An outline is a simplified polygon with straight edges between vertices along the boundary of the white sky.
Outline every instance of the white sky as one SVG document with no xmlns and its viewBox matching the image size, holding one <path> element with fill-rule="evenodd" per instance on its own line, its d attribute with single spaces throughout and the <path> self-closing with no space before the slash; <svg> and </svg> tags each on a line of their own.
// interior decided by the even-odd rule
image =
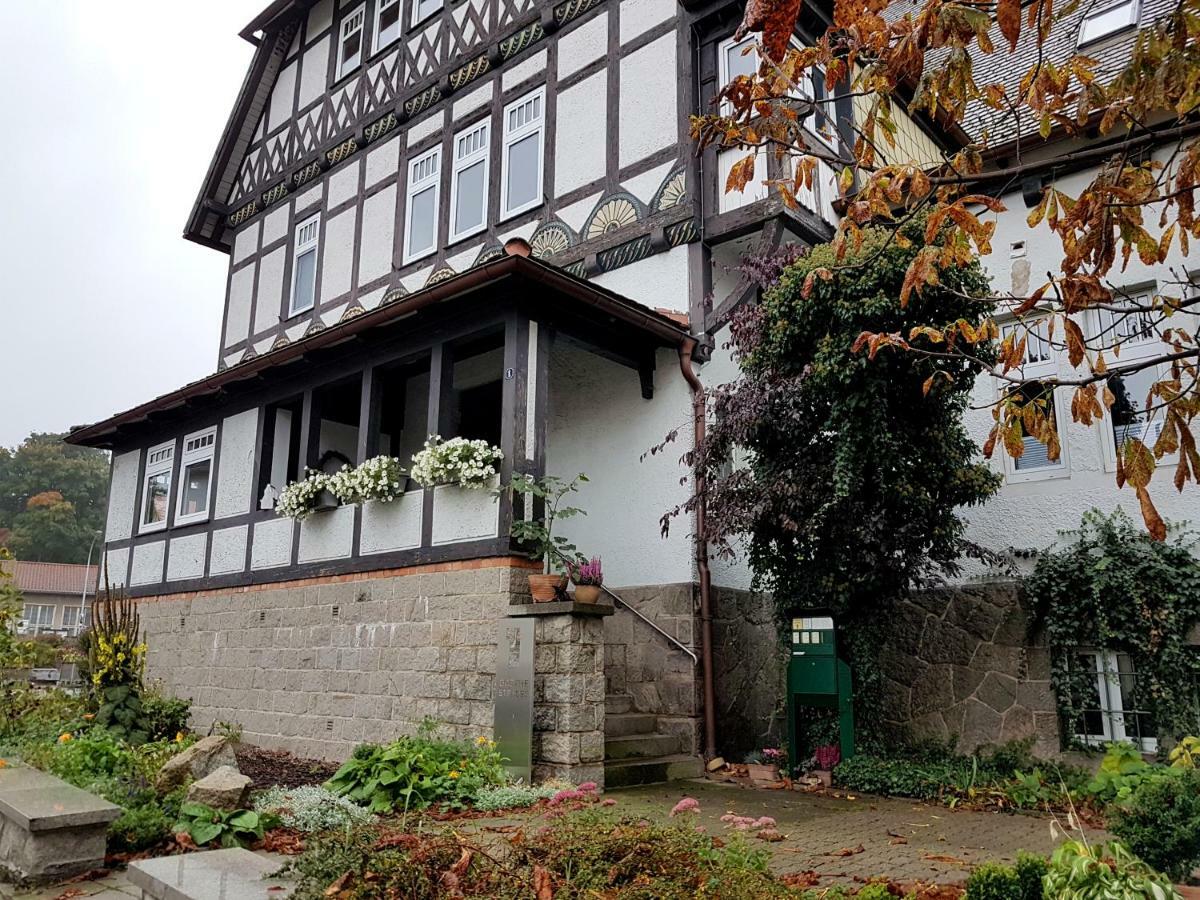
<svg viewBox="0 0 1200 900">
<path fill-rule="evenodd" d="M 14 446 L 32 431 L 65 431 L 69 426 L 96 421 L 215 371 L 227 264 L 226 255 L 181 239 L 182 230 L 254 50 L 236 35 L 267 0 L 116 0 L 0 0 L 0 128 L 5 186 L 0 205 L 0 446 Z"/>
</svg>

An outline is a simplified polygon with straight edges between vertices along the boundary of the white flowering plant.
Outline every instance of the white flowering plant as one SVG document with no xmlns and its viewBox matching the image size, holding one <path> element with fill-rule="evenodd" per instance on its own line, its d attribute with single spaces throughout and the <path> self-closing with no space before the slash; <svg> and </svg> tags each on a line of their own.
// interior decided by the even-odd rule
<svg viewBox="0 0 1200 900">
<path fill-rule="evenodd" d="M 318 498 L 323 491 L 330 489 L 331 476 L 317 470 L 307 470 L 304 478 L 287 485 L 279 494 L 275 507 L 276 515 L 301 520 L 307 517 L 314 509 Z"/>
<path fill-rule="evenodd" d="M 498 472 L 498 465 L 503 457 L 502 450 L 482 439 L 467 439 L 458 436 L 445 441 L 438 435 L 430 435 L 423 449 L 412 457 L 411 477 L 421 486 L 456 485 L 464 488 L 481 489 L 489 487 Z"/>
<path fill-rule="evenodd" d="M 382 455 L 369 459 L 356 467 L 344 466 L 340 471 L 329 477 L 329 487 L 341 502 L 348 504 L 360 504 L 367 501 L 389 502 L 401 496 L 405 491 L 408 474 L 402 467 L 399 460 L 393 457 Z"/>
<path fill-rule="evenodd" d="M 324 787 L 314 786 L 305 786 L 289 789 L 276 785 L 259 795 L 254 804 L 255 811 L 261 814 L 273 814 L 279 816 L 282 826 L 308 833 L 345 828 L 372 821 L 375 817 L 367 810 L 345 797 L 339 796 Z"/>
</svg>

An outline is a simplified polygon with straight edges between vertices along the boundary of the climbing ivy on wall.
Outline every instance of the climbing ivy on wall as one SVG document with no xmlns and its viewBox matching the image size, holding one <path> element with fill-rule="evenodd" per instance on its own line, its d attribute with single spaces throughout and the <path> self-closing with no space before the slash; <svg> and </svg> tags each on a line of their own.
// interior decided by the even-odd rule
<svg viewBox="0 0 1200 900">
<path fill-rule="evenodd" d="M 1080 647 L 1129 653 L 1137 674 L 1138 706 L 1151 714 L 1161 741 L 1196 732 L 1198 724 L 1196 686 L 1200 677 L 1200 652 L 1188 645 L 1187 634 L 1200 620 L 1200 560 L 1194 555 L 1195 535 L 1176 529 L 1168 542 L 1155 541 L 1120 510 L 1108 516 L 1094 509 L 1085 514 L 1079 530 L 1064 533 L 1065 542 L 1041 556 L 1025 585 L 1035 606 L 1034 629 L 1044 631 L 1051 653 L 1051 672 L 1066 744 L 1096 688 L 1095 672 L 1083 671 L 1073 658 Z"/>
</svg>

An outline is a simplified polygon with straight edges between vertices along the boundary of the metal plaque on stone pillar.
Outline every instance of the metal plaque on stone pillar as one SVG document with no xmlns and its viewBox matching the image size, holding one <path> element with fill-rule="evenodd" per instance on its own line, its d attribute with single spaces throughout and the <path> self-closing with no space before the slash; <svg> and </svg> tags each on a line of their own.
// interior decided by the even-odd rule
<svg viewBox="0 0 1200 900">
<path fill-rule="evenodd" d="M 530 783 L 532 775 L 532 752 L 534 681 L 534 620 L 530 618 L 505 618 L 500 621 L 494 688 L 495 715 L 494 720 L 494 733 L 500 754 L 506 758 L 505 767 L 511 777 Z"/>
</svg>

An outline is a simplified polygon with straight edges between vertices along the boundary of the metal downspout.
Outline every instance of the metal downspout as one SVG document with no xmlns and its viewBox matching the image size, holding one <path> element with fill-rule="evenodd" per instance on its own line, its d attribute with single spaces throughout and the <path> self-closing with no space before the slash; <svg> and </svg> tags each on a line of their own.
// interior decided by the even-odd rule
<svg viewBox="0 0 1200 900">
<path fill-rule="evenodd" d="M 696 500 L 695 513 L 695 556 L 700 588 L 701 654 L 703 669 L 703 689 L 705 760 L 716 758 L 716 735 L 714 675 L 713 677 L 711 580 L 706 533 L 705 477 L 701 468 L 695 465 L 693 474 Z M 703 444 L 706 432 L 706 401 L 704 389 L 692 366 L 692 354 L 697 344 L 697 340 L 689 338 L 679 345 L 678 351 L 681 371 L 693 394 L 694 447 L 698 448 Z"/>
</svg>

